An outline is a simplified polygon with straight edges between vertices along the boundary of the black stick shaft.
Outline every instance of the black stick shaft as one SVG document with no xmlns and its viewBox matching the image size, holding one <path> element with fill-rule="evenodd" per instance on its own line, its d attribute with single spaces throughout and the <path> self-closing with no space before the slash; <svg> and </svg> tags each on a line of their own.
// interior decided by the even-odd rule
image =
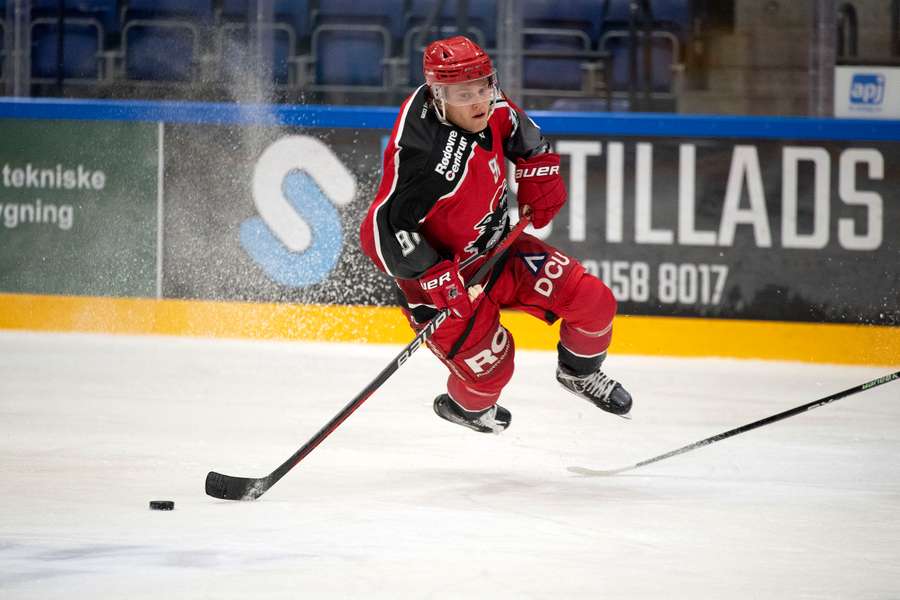
<svg viewBox="0 0 900 600">
<path fill-rule="evenodd" d="M 652 458 L 639 462 L 624 470 L 629 470 L 640 467 L 691 451 L 746 432 L 799 414 L 825 405 L 845 397 L 895 380 L 900 378 L 900 370 L 890 374 L 791 409 L 770 416 L 693 443 Z"/>
<path fill-rule="evenodd" d="M 309 454 L 336 429 L 409 359 L 412 354 L 421 347 L 446 320 L 450 313 L 449 309 L 443 309 L 419 331 L 415 338 L 355 397 L 305 444 L 282 464 L 266 477 L 258 479 L 236 478 L 212 472 L 207 476 L 206 490 L 208 495 L 228 499 L 256 499 L 279 480 Z M 526 228 L 530 221 L 527 216 L 522 218 L 501 243 L 496 246 L 491 255 L 476 272 L 468 284 L 470 286 L 480 283 L 504 253 Z"/>
</svg>

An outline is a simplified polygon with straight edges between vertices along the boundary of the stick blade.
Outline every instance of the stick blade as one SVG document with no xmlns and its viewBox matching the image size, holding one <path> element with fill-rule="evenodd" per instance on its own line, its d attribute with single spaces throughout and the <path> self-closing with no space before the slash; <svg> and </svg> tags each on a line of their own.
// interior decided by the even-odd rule
<svg viewBox="0 0 900 600">
<path fill-rule="evenodd" d="M 566 468 L 570 472 L 587 477 L 599 477 L 612 476 L 631 469 L 634 467 L 626 467 L 617 469 L 607 470 L 594 469 L 577 466 L 570 466 Z"/>
<path fill-rule="evenodd" d="M 207 474 L 205 486 L 206 494 L 215 498 L 228 500 L 247 501 L 258 499 L 268 489 L 267 478 L 255 478 L 233 477 L 212 471 Z"/>
</svg>

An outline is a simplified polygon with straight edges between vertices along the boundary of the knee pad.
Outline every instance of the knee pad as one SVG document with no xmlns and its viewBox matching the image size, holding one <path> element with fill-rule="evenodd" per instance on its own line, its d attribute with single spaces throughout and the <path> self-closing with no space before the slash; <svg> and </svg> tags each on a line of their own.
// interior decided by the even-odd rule
<svg viewBox="0 0 900 600">
<path fill-rule="evenodd" d="M 448 381 L 448 391 L 455 401 L 466 409 L 472 411 L 484 409 L 496 402 L 502 389 L 510 380 L 513 374 L 515 349 L 513 338 L 505 327 L 498 323 L 496 329 L 479 341 L 453 357 L 450 377 Z"/>
<path fill-rule="evenodd" d="M 610 289 L 600 279 L 585 273 L 575 284 L 570 296 L 575 302 L 567 312 L 560 329 L 560 344 L 572 355 L 579 358 L 587 359 L 587 362 L 599 364 L 611 341 L 612 331 L 612 323 L 617 307 L 617 303 Z"/>
<path fill-rule="evenodd" d="M 578 323 L 591 330 L 601 330 L 611 324 L 617 310 L 617 301 L 608 286 L 600 279 L 585 272 L 576 280 L 571 283 L 569 298 L 573 299 L 565 316 L 567 321 Z"/>
</svg>

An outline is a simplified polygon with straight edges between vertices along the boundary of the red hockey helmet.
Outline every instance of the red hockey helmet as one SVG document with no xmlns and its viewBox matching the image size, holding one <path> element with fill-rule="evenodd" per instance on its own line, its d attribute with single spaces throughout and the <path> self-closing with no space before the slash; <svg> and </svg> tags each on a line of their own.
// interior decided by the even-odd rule
<svg viewBox="0 0 900 600">
<path fill-rule="evenodd" d="M 435 41 L 426 48 L 423 59 L 423 65 L 425 81 L 429 85 L 463 83 L 491 76 L 495 73 L 491 59 L 482 48 L 472 41 L 464 36 L 457 36 Z"/>
</svg>

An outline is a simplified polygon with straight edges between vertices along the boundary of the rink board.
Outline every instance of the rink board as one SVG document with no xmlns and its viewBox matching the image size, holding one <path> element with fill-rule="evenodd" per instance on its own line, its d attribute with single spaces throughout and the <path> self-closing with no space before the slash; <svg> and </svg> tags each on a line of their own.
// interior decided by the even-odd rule
<svg viewBox="0 0 900 600">
<path fill-rule="evenodd" d="M 406 343 L 411 333 L 394 304 L 393 285 L 360 251 L 356 232 L 378 182 L 383 146 L 398 111 L 395 107 L 281 106 L 135 101 L 0 100 L 0 132 L 7 133 L 0 159 L 0 328 L 249 338 Z M 535 232 L 608 283 L 619 302 L 613 351 L 638 354 L 764 358 L 858 364 L 896 364 L 900 355 L 900 203 L 900 121 L 537 112 L 532 115 L 554 142 L 570 192 L 569 203 L 549 228 Z M 504 317 L 520 348 L 553 349 L 557 330 L 512 312 Z"/>
<path fill-rule="evenodd" d="M 392 307 L 220 302 L 18 295 L 0 294 L 0 329 L 131 334 L 182 335 L 206 337 L 407 344 L 413 334 L 398 309 Z M 900 328 L 863 325 L 801 323 L 623 315 L 616 318 L 612 353 L 670 356 L 712 356 L 847 364 L 895 366 L 900 363 Z M 558 325 L 548 327 L 521 312 L 505 311 L 502 320 L 513 334 L 520 349 L 554 350 L 558 339 Z"/>
</svg>

